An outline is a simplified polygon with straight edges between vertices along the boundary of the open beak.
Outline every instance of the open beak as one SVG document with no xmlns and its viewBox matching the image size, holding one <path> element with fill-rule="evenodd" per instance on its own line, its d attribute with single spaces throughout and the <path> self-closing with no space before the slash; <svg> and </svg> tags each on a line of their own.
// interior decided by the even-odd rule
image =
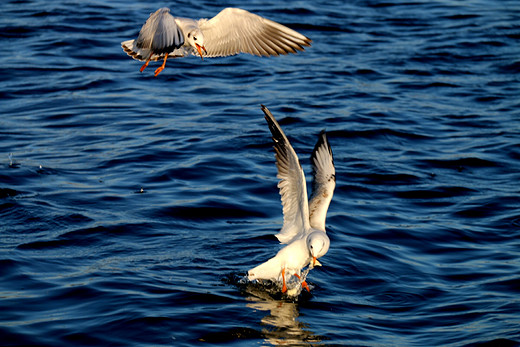
<svg viewBox="0 0 520 347">
<path fill-rule="evenodd" d="M 207 55 L 207 52 L 204 46 L 201 46 L 196 43 L 195 44 L 198 52 L 201 57 L 202 61 L 203 59 L 202 50 L 204 50 L 204 51 Z"/>
</svg>

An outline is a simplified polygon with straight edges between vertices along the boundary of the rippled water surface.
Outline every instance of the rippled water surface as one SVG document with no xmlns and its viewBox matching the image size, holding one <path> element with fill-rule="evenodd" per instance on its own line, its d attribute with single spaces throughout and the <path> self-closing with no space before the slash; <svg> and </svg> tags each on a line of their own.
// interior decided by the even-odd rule
<svg viewBox="0 0 520 347">
<path fill-rule="evenodd" d="M 0 3 L 0 73 L 0 345 L 103 346 L 228 344 L 233 345 L 319 345 L 412 346 L 519 345 L 520 337 L 520 2 L 516 1 L 251 1 L 247 2 L 57 1 L 6 0 Z M 337 185 L 327 220 L 331 249 L 307 280 L 315 289 L 295 300 L 287 300 L 261 287 L 239 282 L 248 269 L 274 255 L 280 246 L 272 235 L 281 227 L 282 217 L 270 134 L 259 105 L 267 104 L 288 135 L 306 172 L 310 172 L 308 158 L 320 131 L 326 128 L 335 157 Z M 211 17 L 226 6 L 242 7 L 296 29 L 314 40 L 311 47 L 296 55 L 265 59 L 247 55 L 201 60 L 194 57 L 168 61 L 165 71 L 153 78 L 154 62 L 145 72 L 120 49 L 120 41 L 136 37 L 149 12 L 168 5 L 176 16 Z"/>
</svg>

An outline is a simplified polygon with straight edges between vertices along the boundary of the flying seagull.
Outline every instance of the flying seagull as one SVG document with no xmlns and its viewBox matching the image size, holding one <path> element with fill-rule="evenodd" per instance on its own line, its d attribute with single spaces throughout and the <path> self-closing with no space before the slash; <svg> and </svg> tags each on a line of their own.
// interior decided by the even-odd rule
<svg viewBox="0 0 520 347">
<path fill-rule="evenodd" d="M 163 59 L 163 64 L 155 70 L 155 77 L 164 69 L 168 57 L 183 57 L 187 55 L 198 55 L 202 58 L 207 57 L 218 57 L 234 55 L 240 53 L 247 53 L 260 56 L 274 56 L 302 51 L 305 46 L 310 46 L 311 40 L 305 36 L 285 26 L 242 9 L 236 8 L 226 8 L 213 18 L 196 20 L 187 18 L 173 17 L 168 8 L 162 8 L 151 14 L 141 29 L 137 39 L 124 41 L 121 45 L 124 51 L 133 58 L 145 62 L 141 68 L 141 72 L 147 67 L 149 62 Z"/>
<path fill-rule="evenodd" d="M 310 200 L 308 201 L 305 176 L 296 153 L 280 126 L 266 106 L 262 105 L 263 111 L 274 141 L 275 155 L 278 172 L 280 194 L 283 207 L 284 220 L 282 229 L 276 236 L 281 243 L 287 245 L 278 252 L 274 257 L 252 269 L 248 271 L 248 280 L 263 279 L 277 282 L 282 276 L 282 293 L 287 292 L 286 275 L 294 275 L 298 277 L 302 268 L 308 265 L 312 268 L 317 265 L 321 265 L 317 259 L 326 254 L 329 248 L 330 242 L 325 230 L 326 215 L 335 187 L 335 170 L 332 151 L 325 132 L 321 131 L 311 156 L 313 178 L 312 185 L 313 190 Z M 305 282 L 301 282 L 302 286 L 308 288 Z"/>
</svg>

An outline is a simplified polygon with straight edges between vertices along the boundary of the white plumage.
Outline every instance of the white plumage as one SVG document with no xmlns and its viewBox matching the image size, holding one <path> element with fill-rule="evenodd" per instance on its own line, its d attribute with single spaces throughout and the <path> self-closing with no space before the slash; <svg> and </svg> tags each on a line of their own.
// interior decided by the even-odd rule
<svg viewBox="0 0 520 347">
<path fill-rule="evenodd" d="M 276 235 L 280 242 L 287 245 L 278 252 L 276 256 L 248 271 L 248 280 L 263 279 L 277 281 L 282 277 L 282 292 L 287 291 L 286 282 L 286 276 L 300 275 L 303 268 L 307 265 L 311 268 L 320 264 L 317 259 L 326 254 L 329 248 L 330 242 L 325 230 L 326 215 L 335 187 L 335 171 L 332 152 L 325 133 L 321 132 L 311 156 L 313 176 L 313 192 L 309 205 L 307 193 L 305 176 L 298 159 L 297 155 L 283 131 L 267 107 L 261 105 L 271 132 L 274 143 L 276 161 L 278 170 L 279 187 L 283 208 L 284 221 L 281 231 Z"/>
<path fill-rule="evenodd" d="M 240 53 L 247 53 L 260 56 L 268 56 L 292 53 L 303 50 L 305 46 L 310 46 L 310 39 L 285 26 L 242 9 L 236 8 L 227 8 L 223 10 L 213 18 L 196 20 L 187 18 L 173 17 L 168 8 L 162 8 L 152 13 L 141 29 L 137 39 L 124 41 L 121 45 L 124 51 L 133 58 L 145 62 L 141 70 L 142 72 L 150 61 L 155 61 L 164 58 L 163 65 L 155 71 L 155 76 L 163 70 L 168 57 L 181 57 L 192 54 L 204 57 L 214 57 L 234 55 Z"/>
</svg>

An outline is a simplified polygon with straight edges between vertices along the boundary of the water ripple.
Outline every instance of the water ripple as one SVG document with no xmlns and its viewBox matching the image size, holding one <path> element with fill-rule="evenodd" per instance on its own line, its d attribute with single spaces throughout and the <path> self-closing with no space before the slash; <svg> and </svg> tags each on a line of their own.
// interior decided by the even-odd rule
<svg viewBox="0 0 520 347">
<path fill-rule="evenodd" d="M 199 345 L 202 341 L 214 344 L 369 345 L 515 346 L 520 342 L 519 268 L 520 193 L 519 88 L 519 8 L 515 1 L 463 3 L 402 1 L 250 2 L 245 8 L 294 28 L 313 39 L 313 45 L 300 54 L 268 59 L 244 55 L 211 59 L 169 59 L 165 70 L 157 79 L 119 49 L 121 41 L 135 37 L 149 13 L 164 5 L 145 2 L 54 2 L 13 0 L 1 4 L 0 40 L 2 44 L 0 100 L 0 268 L 0 334 L 4 345 Z M 243 285 L 246 270 L 274 255 L 280 246 L 273 235 L 283 224 L 271 138 L 258 105 L 266 104 L 278 119 L 298 154 L 304 171 L 310 173 L 309 157 L 318 133 L 326 128 L 335 158 L 337 185 L 326 222 L 332 248 L 306 279 L 313 290 L 291 301 L 264 286 Z M 182 0 L 171 11 L 185 17 L 210 17 L 229 4 L 220 2 L 202 5 Z"/>
</svg>

